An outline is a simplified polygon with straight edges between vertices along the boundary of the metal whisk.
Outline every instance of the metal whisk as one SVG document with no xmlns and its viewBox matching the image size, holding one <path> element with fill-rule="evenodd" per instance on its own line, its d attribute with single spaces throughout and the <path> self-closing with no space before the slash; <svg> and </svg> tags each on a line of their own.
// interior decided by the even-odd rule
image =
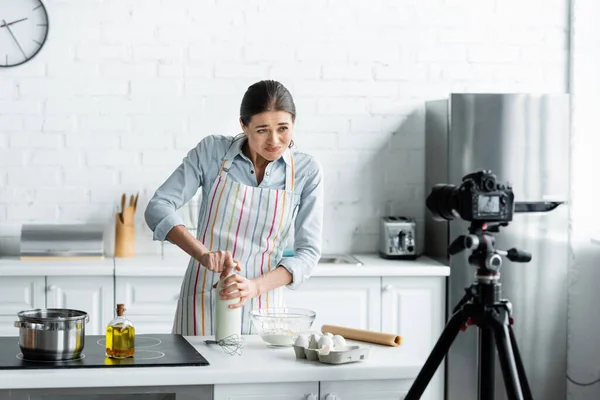
<svg viewBox="0 0 600 400">
<path fill-rule="evenodd" d="M 206 340 L 205 343 L 210 344 L 216 344 L 222 347 L 225 352 L 230 355 L 234 355 L 236 354 L 241 355 L 242 353 L 243 337 L 236 334 L 234 334 L 218 341 L 214 340 Z"/>
</svg>

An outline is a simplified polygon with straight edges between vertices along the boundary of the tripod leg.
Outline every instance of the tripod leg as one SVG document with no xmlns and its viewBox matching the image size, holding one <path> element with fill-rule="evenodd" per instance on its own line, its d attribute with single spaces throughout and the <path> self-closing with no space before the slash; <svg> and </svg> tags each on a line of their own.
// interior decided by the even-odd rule
<svg viewBox="0 0 600 400">
<path fill-rule="evenodd" d="M 460 328 L 467 322 L 468 314 L 462 310 L 457 312 L 451 317 L 418 375 L 404 399 L 405 400 L 419 400 L 426 388 L 459 332 Z"/>
<path fill-rule="evenodd" d="M 479 400 L 494 400 L 495 383 L 495 351 L 493 330 L 484 327 L 480 327 L 479 332 L 479 361 L 480 365 L 479 374 Z"/>
<path fill-rule="evenodd" d="M 522 360 L 516 339 L 513 331 L 512 326 L 509 325 L 508 328 L 509 335 L 514 355 L 516 366 L 518 373 L 520 383 L 523 394 L 525 400 L 533 400 L 532 394 L 527 378 Z"/>
<path fill-rule="evenodd" d="M 491 324 L 493 325 L 495 340 L 498 352 L 500 364 L 503 376 L 507 394 L 509 400 L 523 400 L 523 396 L 520 384 L 514 356 L 509 335 L 508 326 L 497 321 Z"/>
</svg>

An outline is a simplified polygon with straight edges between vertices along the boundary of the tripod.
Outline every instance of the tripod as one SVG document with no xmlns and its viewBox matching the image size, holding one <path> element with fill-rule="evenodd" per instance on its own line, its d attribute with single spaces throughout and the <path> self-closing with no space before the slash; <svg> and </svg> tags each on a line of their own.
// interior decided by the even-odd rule
<svg viewBox="0 0 600 400">
<path fill-rule="evenodd" d="M 464 331 L 470 325 L 479 326 L 479 357 L 478 400 L 494 400 L 495 346 L 498 354 L 506 391 L 510 400 L 532 400 L 532 395 L 512 327 L 513 320 L 511 316 L 512 306 L 509 300 L 501 299 L 501 285 L 498 281 L 500 276 L 499 270 L 504 256 L 515 262 L 529 262 L 532 255 L 514 248 L 507 251 L 494 249 L 495 239 L 489 232 L 499 232 L 500 226 L 508 226 L 507 222 L 490 224 L 479 222 L 472 222 L 469 228 L 470 235 L 461 235 L 448 247 L 449 252 L 452 256 L 466 249 L 473 251 L 469 257 L 469 264 L 476 267 L 475 283 L 465 289 L 466 293 L 453 310 L 452 315 L 404 400 L 415 400 L 420 398 L 440 364 L 446 355 L 460 330 Z"/>
</svg>

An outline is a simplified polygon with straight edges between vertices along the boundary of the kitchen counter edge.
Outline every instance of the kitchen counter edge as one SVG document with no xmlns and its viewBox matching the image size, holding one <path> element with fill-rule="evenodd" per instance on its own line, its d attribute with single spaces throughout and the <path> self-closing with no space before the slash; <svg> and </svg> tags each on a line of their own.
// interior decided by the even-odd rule
<svg viewBox="0 0 600 400">
<path fill-rule="evenodd" d="M 374 254 L 352 254 L 364 265 L 334 264 L 319 264 L 312 272 L 312 277 L 341 276 L 347 277 L 352 276 L 449 276 L 450 268 L 426 256 L 422 256 L 415 260 L 385 260 Z M 189 261 L 189 257 L 174 256 L 165 258 L 149 257 L 142 257 L 127 259 L 115 258 L 115 276 L 179 276 L 183 277 Z"/>
<path fill-rule="evenodd" d="M 371 347 L 371 354 L 368 360 L 342 365 L 327 365 L 305 360 L 296 360 L 292 347 L 282 348 L 270 348 L 256 335 L 245 337 L 246 342 L 241 356 L 224 354 L 223 350 L 213 345 L 205 345 L 204 340 L 213 337 L 185 337 L 209 362 L 209 366 L 96 368 L 1 370 L 0 391 L 5 390 L 32 389 L 57 389 L 107 387 L 141 387 L 199 385 L 230 385 L 252 383 L 273 383 L 363 380 L 414 379 L 419 372 L 422 362 L 405 353 L 405 349 L 361 343 Z M 255 368 L 261 364 L 266 368 Z"/>
<path fill-rule="evenodd" d="M 189 257 L 180 255 L 164 257 L 157 255 L 141 255 L 131 258 L 114 258 L 110 257 L 100 260 L 44 260 L 24 261 L 17 258 L 0 258 L 0 276 L 108 276 L 137 277 L 183 277 L 189 261 Z M 337 276 L 349 277 L 354 276 L 449 276 L 450 268 L 426 256 L 421 256 L 415 260 L 390 260 L 384 259 L 375 254 L 353 254 L 357 259 L 361 261 L 363 265 L 337 264 L 319 264 L 313 271 L 312 276 L 318 277 Z"/>
<path fill-rule="evenodd" d="M 102 259 L 64 259 L 50 260 L 46 259 L 42 260 L 22 260 L 17 257 L 4 257 L 0 259 L 0 276 L 114 276 L 115 261 L 113 257 L 106 257 Z"/>
</svg>

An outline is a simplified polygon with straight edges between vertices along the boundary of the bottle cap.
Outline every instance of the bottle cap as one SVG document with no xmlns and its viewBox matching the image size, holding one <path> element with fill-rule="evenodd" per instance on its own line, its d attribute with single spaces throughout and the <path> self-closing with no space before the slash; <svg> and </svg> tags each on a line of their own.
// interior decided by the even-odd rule
<svg viewBox="0 0 600 400">
<path fill-rule="evenodd" d="M 122 316 L 125 310 L 125 305 L 123 304 L 117 304 L 117 314 L 118 316 Z"/>
</svg>

